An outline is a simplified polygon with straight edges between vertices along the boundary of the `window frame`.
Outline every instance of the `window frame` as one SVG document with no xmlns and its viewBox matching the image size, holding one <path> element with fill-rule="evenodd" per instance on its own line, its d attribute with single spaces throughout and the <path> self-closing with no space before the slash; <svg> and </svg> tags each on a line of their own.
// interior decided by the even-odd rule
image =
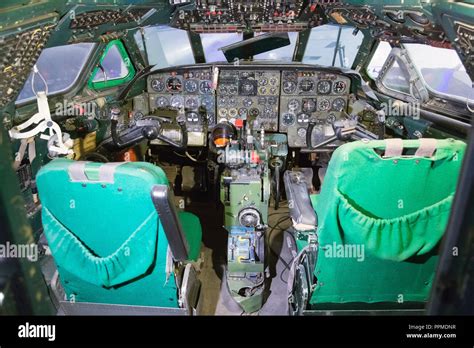
<svg viewBox="0 0 474 348">
<path fill-rule="evenodd" d="M 105 48 L 99 60 L 98 64 L 93 68 L 87 84 L 90 89 L 96 90 L 100 90 L 112 88 L 126 83 L 132 80 L 136 73 L 136 70 L 128 53 L 123 43 L 120 39 L 116 39 L 109 42 Z M 128 74 L 124 77 L 112 79 L 108 79 L 104 81 L 94 81 L 96 74 L 101 70 L 100 66 L 107 55 L 110 49 L 115 46 L 116 46 L 121 57 L 128 70 Z"/>
</svg>

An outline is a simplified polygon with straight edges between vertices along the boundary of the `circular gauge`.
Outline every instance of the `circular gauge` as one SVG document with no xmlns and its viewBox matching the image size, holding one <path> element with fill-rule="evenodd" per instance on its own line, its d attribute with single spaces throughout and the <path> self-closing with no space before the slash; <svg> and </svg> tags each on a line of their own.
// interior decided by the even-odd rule
<svg viewBox="0 0 474 348">
<path fill-rule="evenodd" d="M 212 97 L 208 96 L 204 97 L 203 97 L 201 101 L 201 106 L 203 106 L 208 111 L 213 108 L 214 104 L 214 101 Z"/>
<path fill-rule="evenodd" d="M 213 113 L 207 113 L 207 119 L 208 125 L 213 125 L 215 122 L 215 114 Z"/>
<path fill-rule="evenodd" d="M 278 81 L 278 79 L 274 77 L 273 76 L 270 80 L 270 84 L 273 86 L 277 85 Z"/>
<path fill-rule="evenodd" d="M 199 122 L 199 115 L 195 112 L 189 112 L 186 114 L 186 118 L 187 122 L 191 123 L 195 123 L 194 124 Z"/>
<path fill-rule="evenodd" d="M 271 105 L 276 105 L 278 101 L 279 100 L 275 97 L 269 97 L 267 100 L 268 104 Z"/>
<path fill-rule="evenodd" d="M 249 115 L 253 117 L 257 117 L 260 113 L 259 109 L 255 108 L 253 108 L 249 110 Z"/>
<path fill-rule="evenodd" d="M 241 82 L 241 91 L 242 95 L 255 95 L 256 93 L 256 81 L 244 80 L 245 81 Z M 255 84 L 253 83 L 254 81 L 255 83 Z"/>
<path fill-rule="evenodd" d="M 270 88 L 270 94 L 272 95 L 276 95 L 278 92 L 276 88 L 275 87 L 271 87 L 273 88 Z"/>
<path fill-rule="evenodd" d="M 219 94 L 224 95 L 228 93 L 227 88 L 228 87 L 224 85 L 220 85 L 222 86 L 219 86 Z"/>
<path fill-rule="evenodd" d="M 245 98 L 243 101 L 243 105 L 248 108 L 249 107 L 253 104 L 253 103 L 252 99 L 248 98 Z"/>
<path fill-rule="evenodd" d="M 313 90 L 314 86 L 314 82 L 310 79 L 304 79 L 299 83 L 299 87 L 301 91 L 305 92 L 309 92 Z"/>
<path fill-rule="evenodd" d="M 309 122 L 310 116 L 308 114 L 304 113 L 299 113 L 296 118 L 299 125 L 300 124 L 307 124 Z"/>
<path fill-rule="evenodd" d="M 232 85 L 228 87 L 228 93 L 232 95 L 236 95 L 238 92 L 238 88 L 234 85 Z"/>
<path fill-rule="evenodd" d="M 326 80 L 322 80 L 320 81 L 319 81 L 317 86 L 317 90 L 319 94 L 329 94 L 331 90 L 331 82 Z"/>
<path fill-rule="evenodd" d="M 235 108 L 231 108 L 231 110 L 230 108 L 228 112 L 229 116 L 230 117 L 236 117 L 238 113 L 237 109 Z"/>
<path fill-rule="evenodd" d="M 291 99 L 288 103 L 287 108 L 288 106 L 288 110 L 293 111 L 299 109 L 300 105 L 300 104 L 299 100 L 295 99 Z"/>
<path fill-rule="evenodd" d="M 333 85 L 333 89 L 334 93 L 340 94 L 344 92 L 346 88 L 346 83 L 343 81 L 336 81 Z"/>
<path fill-rule="evenodd" d="M 133 123 L 139 120 L 141 120 L 145 117 L 143 113 L 140 111 L 136 111 L 132 113 L 132 121 Z"/>
<path fill-rule="evenodd" d="M 315 99 L 305 99 L 304 101 L 303 99 L 303 104 L 302 109 L 304 112 L 308 112 L 310 113 L 316 111 L 316 103 Z"/>
<path fill-rule="evenodd" d="M 306 128 L 299 128 L 297 131 L 297 135 L 302 138 L 306 137 Z"/>
<path fill-rule="evenodd" d="M 201 92 L 201 93 L 205 94 L 209 94 L 211 92 L 212 88 L 211 82 L 209 81 L 201 81 L 200 86 L 199 84 L 199 88 Z"/>
<path fill-rule="evenodd" d="M 321 111 L 328 111 L 331 107 L 331 102 L 327 99 L 320 99 L 318 105 L 318 110 Z"/>
<path fill-rule="evenodd" d="M 285 113 L 282 117 L 282 123 L 283 125 L 288 127 L 294 124 L 295 122 L 295 115 L 292 113 Z"/>
<path fill-rule="evenodd" d="M 164 108 L 168 106 L 169 106 L 169 100 L 165 97 L 162 96 L 162 97 L 157 98 L 155 101 L 155 105 L 160 108 Z"/>
<path fill-rule="evenodd" d="M 342 98 L 337 98 L 333 100 L 332 105 L 332 110 L 337 111 L 343 111 L 346 105 L 346 103 L 344 99 Z"/>
<path fill-rule="evenodd" d="M 227 109 L 223 108 L 221 110 L 220 108 L 218 112 L 220 117 L 226 117 L 228 112 L 227 113 Z"/>
<path fill-rule="evenodd" d="M 285 81 L 283 84 L 283 91 L 287 94 L 291 94 L 295 92 L 297 87 L 296 83 L 292 81 Z"/>
<path fill-rule="evenodd" d="M 219 97 L 218 101 L 218 105 L 221 106 L 226 106 L 227 104 L 227 98 L 224 96 L 220 96 L 222 97 Z"/>
<path fill-rule="evenodd" d="M 173 92 L 180 92 L 182 89 L 182 83 L 180 78 L 175 77 L 171 77 L 167 79 L 166 83 L 166 87 L 168 91 Z"/>
<path fill-rule="evenodd" d="M 273 111 L 272 107 L 268 106 L 267 105 L 264 109 L 263 113 L 265 117 L 270 118 L 273 116 Z"/>
<path fill-rule="evenodd" d="M 268 79 L 264 77 L 263 76 L 260 80 L 259 78 L 258 85 L 261 86 L 266 86 L 268 83 Z"/>
<path fill-rule="evenodd" d="M 188 98 L 185 103 L 186 108 L 191 109 L 197 109 L 199 106 L 199 101 L 195 98 Z"/>
<path fill-rule="evenodd" d="M 266 103 L 266 98 L 264 97 L 259 97 L 258 100 L 258 105 L 265 105 Z"/>
<path fill-rule="evenodd" d="M 266 94 L 267 92 L 267 88 L 265 87 L 259 87 L 259 94 Z"/>
<path fill-rule="evenodd" d="M 326 122 L 330 124 L 333 124 L 336 120 L 336 116 L 333 114 L 329 114 L 326 119 Z"/>
<path fill-rule="evenodd" d="M 165 86 L 162 80 L 158 79 L 153 79 L 151 82 L 151 86 L 154 91 L 159 92 L 163 91 Z"/>
<path fill-rule="evenodd" d="M 173 96 L 170 101 L 170 103 L 173 108 L 180 108 L 184 106 L 184 102 L 183 97 L 179 96 Z"/>
<path fill-rule="evenodd" d="M 191 93 L 195 93 L 198 89 L 198 82 L 197 84 L 196 80 L 186 80 L 185 83 L 184 88 L 186 92 Z"/>
<path fill-rule="evenodd" d="M 240 108 L 238 111 L 238 115 L 242 118 L 246 118 L 247 114 L 248 114 L 248 110 L 245 108 Z"/>
<path fill-rule="evenodd" d="M 237 102 L 236 98 L 234 97 L 230 97 L 228 100 L 228 105 L 234 107 L 232 106 L 236 106 Z"/>
</svg>

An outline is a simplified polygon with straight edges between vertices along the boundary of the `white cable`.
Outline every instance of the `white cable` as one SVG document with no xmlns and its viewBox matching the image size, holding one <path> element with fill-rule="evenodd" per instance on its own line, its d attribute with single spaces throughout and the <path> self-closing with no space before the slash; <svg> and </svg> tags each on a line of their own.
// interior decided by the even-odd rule
<svg viewBox="0 0 474 348">
<path fill-rule="evenodd" d="M 198 162 L 200 161 L 194 158 L 186 151 L 185 153 L 186 157 L 187 157 L 194 162 Z"/>
<path fill-rule="evenodd" d="M 45 88 L 45 92 L 47 96 L 48 94 L 48 85 L 45 79 L 41 73 L 40 72 L 36 64 L 35 64 L 33 68 L 33 72 L 31 86 L 33 92 L 38 98 L 38 94 L 34 87 L 35 83 L 35 76 L 38 75 L 41 79 L 43 81 Z"/>
<path fill-rule="evenodd" d="M 474 109 L 470 107 L 472 106 L 469 105 L 470 100 L 469 97 L 466 97 L 466 106 L 468 110 L 472 113 L 474 113 Z M 471 92 L 472 90 L 474 88 L 471 88 Z"/>
</svg>

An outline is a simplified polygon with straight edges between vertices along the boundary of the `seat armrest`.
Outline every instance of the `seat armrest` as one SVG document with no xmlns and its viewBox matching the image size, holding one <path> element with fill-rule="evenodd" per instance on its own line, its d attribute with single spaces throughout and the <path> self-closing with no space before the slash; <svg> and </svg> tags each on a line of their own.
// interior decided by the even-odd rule
<svg viewBox="0 0 474 348">
<path fill-rule="evenodd" d="M 189 246 L 175 207 L 174 204 L 173 194 L 169 189 L 169 185 L 154 185 L 151 192 L 152 200 L 157 211 L 171 250 L 173 257 L 175 261 L 186 261 L 189 257 Z"/>
<path fill-rule="evenodd" d="M 287 198 L 289 203 L 290 214 L 295 229 L 304 231 L 309 230 L 314 230 L 317 225 L 317 216 L 311 202 L 307 184 L 311 182 L 311 178 L 307 178 L 309 173 L 298 172 L 294 171 L 286 171 L 284 174 L 284 181 Z"/>
</svg>

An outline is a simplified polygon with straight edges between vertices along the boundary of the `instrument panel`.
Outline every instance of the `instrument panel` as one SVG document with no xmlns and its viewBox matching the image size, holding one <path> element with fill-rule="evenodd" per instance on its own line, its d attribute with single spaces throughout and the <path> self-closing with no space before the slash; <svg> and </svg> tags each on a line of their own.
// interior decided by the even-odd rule
<svg viewBox="0 0 474 348">
<path fill-rule="evenodd" d="M 268 131 L 278 131 L 278 109 L 280 82 L 280 72 L 277 70 L 221 70 L 219 78 L 219 82 L 217 92 L 217 109 L 218 121 L 229 121 L 234 124 L 239 119 L 247 121 L 255 129 L 259 129 L 263 128 Z"/>
<path fill-rule="evenodd" d="M 187 130 L 191 132 L 202 132 L 206 129 L 215 125 L 215 99 L 213 94 L 211 76 L 212 78 L 211 68 L 206 69 L 194 70 L 188 70 L 182 73 L 174 72 L 155 74 L 148 79 L 148 85 L 150 110 L 165 109 L 171 108 L 179 110 L 185 114 Z"/>
<path fill-rule="evenodd" d="M 214 76 L 213 68 L 187 68 L 182 71 L 159 72 L 148 77 L 148 90 L 149 110 L 154 111 L 158 109 L 177 109 L 184 113 L 188 132 L 207 133 L 217 122 L 228 121 L 240 127 L 244 121 L 253 129 L 263 129 L 269 132 L 288 133 L 288 143 L 290 147 L 306 147 L 306 131 L 311 121 L 317 123 L 312 132 L 314 145 L 334 135 L 332 124 L 341 119 L 345 119 L 352 99 L 350 98 L 351 80 L 345 75 L 316 68 L 288 69 L 248 66 L 230 66 L 217 69 L 218 77 Z M 218 83 L 213 87 L 213 81 Z"/>
<path fill-rule="evenodd" d="M 338 74 L 312 70 L 304 71 L 284 70 L 282 73 L 282 79 L 280 103 L 280 118 L 279 131 L 288 133 L 289 146 L 294 147 L 306 147 L 306 130 L 310 121 L 317 122 L 313 134 L 318 133 L 320 138 L 333 136 L 332 124 L 336 121 L 342 118 L 347 110 L 349 100 L 350 82 L 349 78 Z M 313 143 L 317 143 L 325 139 L 314 139 Z"/>
</svg>

